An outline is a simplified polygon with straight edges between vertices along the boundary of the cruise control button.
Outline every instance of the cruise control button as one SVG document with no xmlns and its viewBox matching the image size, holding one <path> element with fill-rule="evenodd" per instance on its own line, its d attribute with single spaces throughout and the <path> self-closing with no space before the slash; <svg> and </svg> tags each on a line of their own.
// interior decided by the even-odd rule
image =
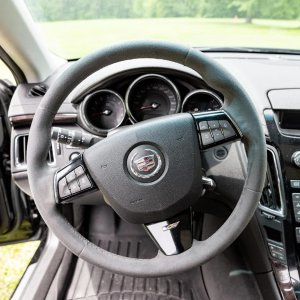
<svg viewBox="0 0 300 300">
<path fill-rule="evenodd" d="M 76 176 L 78 177 L 83 174 L 85 174 L 85 173 L 82 166 L 80 166 L 76 168 L 75 171 Z"/>
<path fill-rule="evenodd" d="M 211 129 L 215 129 L 220 127 L 219 122 L 217 121 L 208 121 L 208 124 Z"/>
<path fill-rule="evenodd" d="M 200 122 L 199 123 L 199 127 L 200 131 L 207 130 L 209 129 L 207 121 L 202 121 Z"/>
<path fill-rule="evenodd" d="M 69 182 L 69 187 L 71 191 L 72 194 L 76 194 L 76 193 L 80 192 L 80 188 L 78 183 L 77 180 L 72 181 L 70 184 Z"/>
<path fill-rule="evenodd" d="M 79 178 L 78 176 L 78 181 L 80 188 L 80 190 L 85 190 L 91 188 L 92 186 L 88 178 L 84 173 L 83 176 L 82 174 Z"/>
<path fill-rule="evenodd" d="M 221 120 L 219 121 L 220 127 L 220 129 L 221 127 L 223 132 L 224 138 L 230 138 L 235 136 L 236 134 L 230 123 L 226 120 Z"/>
<path fill-rule="evenodd" d="M 234 132 L 232 128 L 232 130 L 228 129 L 222 129 L 224 137 L 224 138 L 228 139 L 226 138 L 230 138 L 236 136 L 235 132 Z"/>
<path fill-rule="evenodd" d="M 230 123 L 226 120 L 219 120 L 220 127 L 223 128 L 230 128 L 231 127 Z"/>
<path fill-rule="evenodd" d="M 76 175 L 74 171 L 70 172 L 70 173 L 66 175 L 67 182 L 70 184 L 71 183 L 75 180 L 76 180 Z"/>
<path fill-rule="evenodd" d="M 59 196 L 60 198 L 64 198 L 70 196 L 71 194 L 70 190 L 69 189 L 67 183 L 66 178 L 62 178 L 59 182 L 58 185 Z"/>
<path fill-rule="evenodd" d="M 218 142 L 224 140 L 224 137 L 220 129 L 218 127 L 217 129 L 213 129 L 212 131 L 213 137 L 215 142 Z"/>
<path fill-rule="evenodd" d="M 201 135 L 202 144 L 205 146 L 211 144 L 215 143 L 214 142 L 214 139 L 213 139 L 209 130 L 205 131 L 203 131 L 200 133 Z"/>
</svg>

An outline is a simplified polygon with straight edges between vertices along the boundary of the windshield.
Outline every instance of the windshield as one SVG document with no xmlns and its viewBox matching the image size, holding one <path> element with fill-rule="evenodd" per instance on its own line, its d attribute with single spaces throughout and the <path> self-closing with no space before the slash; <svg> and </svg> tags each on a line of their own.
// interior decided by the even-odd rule
<svg viewBox="0 0 300 300">
<path fill-rule="evenodd" d="M 294 0 L 154 0 L 25 0 L 34 20 L 39 24 L 50 50 L 59 55 L 69 59 L 78 58 L 100 47 L 117 42 L 139 39 L 151 39 L 171 41 L 197 47 L 240 47 L 282 49 L 289 49 L 300 50 L 300 0 Z"/>
</svg>

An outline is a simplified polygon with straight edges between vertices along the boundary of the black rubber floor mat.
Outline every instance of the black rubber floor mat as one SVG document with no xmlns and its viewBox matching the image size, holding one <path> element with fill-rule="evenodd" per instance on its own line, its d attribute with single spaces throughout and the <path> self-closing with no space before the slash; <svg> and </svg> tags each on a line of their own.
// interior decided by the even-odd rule
<svg viewBox="0 0 300 300">
<path fill-rule="evenodd" d="M 137 300 L 141 299 L 146 300 L 176 300 L 207 299 L 202 284 L 202 279 L 200 269 L 192 270 L 186 273 L 168 277 L 158 278 L 137 278 L 115 274 L 97 267 L 91 265 L 79 259 L 77 263 L 71 284 L 66 295 L 66 300 L 85 299 L 108 299 L 115 300 L 124 299 Z M 121 221 L 117 222 L 110 210 L 103 208 L 101 211 L 94 212 L 91 216 L 90 234 L 89 239 L 103 248 L 110 251 L 124 256 L 142 258 L 149 258 L 154 256 L 157 250 L 148 236 L 146 236 L 141 226 L 132 225 Z"/>
</svg>

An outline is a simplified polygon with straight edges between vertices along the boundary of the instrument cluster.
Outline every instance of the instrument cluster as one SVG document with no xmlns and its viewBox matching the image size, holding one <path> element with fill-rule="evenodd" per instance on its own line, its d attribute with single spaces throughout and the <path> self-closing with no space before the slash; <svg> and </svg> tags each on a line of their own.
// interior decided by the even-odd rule
<svg viewBox="0 0 300 300">
<path fill-rule="evenodd" d="M 168 78 L 162 75 L 156 74 L 145 74 L 133 80 L 127 89 L 124 97 L 115 91 L 110 89 L 100 89 L 87 95 L 81 103 L 79 109 L 79 117 L 83 125 L 92 132 L 101 136 L 106 136 L 108 132 L 124 124 L 128 121 L 132 124 L 138 122 L 158 117 L 182 112 L 197 113 L 217 110 L 222 107 L 223 102 L 219 95 L 212 91 L 207 89 L 195 89 L 186 94 L 183 99 L 178 87 Z"/>
</svg>

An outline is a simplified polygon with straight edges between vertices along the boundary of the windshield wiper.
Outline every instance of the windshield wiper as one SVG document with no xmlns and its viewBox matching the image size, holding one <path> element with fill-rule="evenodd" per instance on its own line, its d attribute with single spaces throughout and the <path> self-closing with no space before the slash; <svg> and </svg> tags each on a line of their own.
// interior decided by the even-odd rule
<svg viewBox="0 0 300 300">
<path fill-rule="evenodd" d="M 242 47 L 196 47 L 196 49 L 198 49 L 204 52 L 215 52 L 240 53 L 255 53 L 276 54 L 287 54 L 298 55 L 300 54 L 300 50 L 292 49 L 274 48 L 270 48 Z"/>
</svg>

